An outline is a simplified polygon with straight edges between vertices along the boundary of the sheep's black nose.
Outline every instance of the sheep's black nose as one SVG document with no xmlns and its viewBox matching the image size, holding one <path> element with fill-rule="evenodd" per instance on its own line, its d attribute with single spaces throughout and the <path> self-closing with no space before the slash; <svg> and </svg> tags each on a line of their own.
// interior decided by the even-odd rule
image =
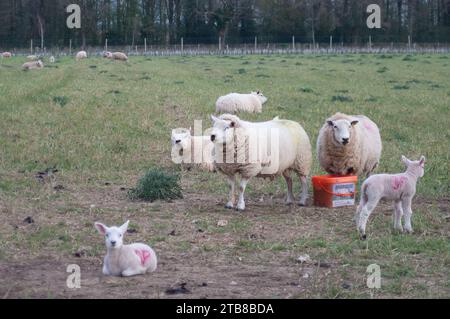
<svg viewBox="0 0 450 319">
<path fill-rule="evenodd" d="M 348 144 L 349 140 L 349 138 L 342 138 L 342 141 L 344 145 Z"/>
<path fill-rule="evenodd" d="M 211 141 L 214 141 L 216 137 L 215 135 L 211 135 Z"/>
<path fill-rule="evenodd" d="M 181 140 L 177 140 L 175 141 L 177 144 L 181 142 Z"/>
<path fill-rule="evenodd" d="M 116 242 L 117 241 L 111 241 L 111 245 L 114 246 L 115 246 Z"/>
</svg>

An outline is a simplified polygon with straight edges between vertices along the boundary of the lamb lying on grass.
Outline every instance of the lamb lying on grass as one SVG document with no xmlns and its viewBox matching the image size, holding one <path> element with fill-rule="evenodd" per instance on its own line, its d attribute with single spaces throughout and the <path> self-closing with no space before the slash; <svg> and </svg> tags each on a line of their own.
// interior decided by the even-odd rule
<svg viewBox="0 0 450 319">
<path fill-rule="evenodd" d="M 156 270 L 157 266 L 157 260 L 155 252 L 148 245 L 140 243 L 135 243 L 127 245 L 123 245 L 123 237 L 127 230 L 129 221 L 126 222 L 126 223 L 119 227 L 114 226 L 108 227 L 96 221 L 95 226 L 99 233 L 105 236 L 105 240 L 107 249 L 107 253 L 104 259 L 103 274 L 115 276 L 130 276 L 144 274 L 148 271 L 152 272 Z"/>
<path fill-rule="evenodd" d="M 216 113 L 235 113 L 239 112 L 260 113 L 262 112 L 262 105 L 267 101 L 267 97 L 266 97 L 259 91 L 255 92 L 252 92 L 249 94 L 231 93 L 227 95 L 219 97 L 216 102 Z"/>
<path fill-rule="evenodd" d="M 107 57 L 114 60 L 122 61 L 126 61 L 124 62 L 128 61 L 128 57 L 125 53 L 119 52 L 115 52 L 113 53 L 112 53 L 110 57 Z"/>
<path fill-rule="evenodd" d="M 44 65 L 42 61 L 40 60 L 37 61 L 27 62 L 22 65 L 22 69 L 25 71 L 31 70 L 34 69 L 40 69 L 44 68 Z"/>
<path fill-rule="evenodd" d="M 411 203 L 416 191 L 416 185 L 418 178 L 424 175 L 425 156 L 421 156 L 420 160 L 416 161 L 411 161 L 402 155 L 402 161 L 407 167 L 406 172 L 399 174 L 381 174 L 373 175 L 366 179 L 361 188 L 361 200 L 356 212 L 355 219 L 359 233 L 362 239 L 366 238 L 365 230 L 367 221 L 380 199 L 385 199 L 395 201 L 395 211 L 394 228 L 403 231 L 401 218 L 404 213 L 405 231 L 410 233 L 413 232 L 411 224 L 411 218 L 412 212 L 411 207 Z"/>
<path fill-rule="evenodd" d="M 199 166 L 203 170 L 211 172 L 215 172 L 213 153 L 214 155 L 214 143 L 210 141 L 210 136 L 191 136 L 191 129 L 183 128 L 172 129 L 171 142 L 172 140 L 172 150 L 171 155 L 174 162 L 183 164 L 184 167 L 190 168 L 195 165 Z"/>
</svg>

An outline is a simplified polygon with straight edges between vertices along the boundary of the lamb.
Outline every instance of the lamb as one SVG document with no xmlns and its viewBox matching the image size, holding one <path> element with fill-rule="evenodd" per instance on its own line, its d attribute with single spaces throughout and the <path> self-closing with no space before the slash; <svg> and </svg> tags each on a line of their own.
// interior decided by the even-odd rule
<svg viewBox="0 0 450 319">
<path fill-rule="evenodd" d="M 214 125 L 210 136 L 215 148 L 214 161 L 217 170 L 227 176 L 230 188 L 229 199 L 225 207 L 232 209 L 235 203 L 235 188 L 236 174 L 241 176 L 238 202 L 236 208 L 241 211 L 245 209 L 244 192 L 249 179 L 253 177 L 259 177 L 272 179 L 283 174 L 287 184 L 287 204 L 291 204 L 294 200 L 292 189 L 292 179 L 289 172 L 295 171 L 299 177 L 302 185 L 302 190 L 299 201 L 299 205 L 305 205 L 308 196 L 307 177 L 310 172 L 312 160 L 311 146 L 309 137 L 300 124 L 289 120 L 282 120 L 277 117 L 270 121 L 253 123 L 245 121 L 234 115 L 224 114 L 219 117 L 211 116 Z"/>
<path fill-rule="evenodd" d="M 252 113 L 262 113 L 262 105 L 267 101 L 267 97 L 266 97 L 259 91 L 255 92 L 252 92 L 249 94 L 231 93 L 227 95 L 219 97 L 216 102 L 216 113 L 236 113 L 240 111 Z"/>
<path fill-rule="evenodd" d="M 79 51 L 76 55 L 76 60 L 78 61 L 82 59 L 86 59 L 88 56 L 87 57 L 87 52 L 85 51 Z"/>
<path fill-rule="evenodd" d="M 195 164 L 205 171 L 214 172 L 215 168 L 213 163 L 214 145 L 211 141 L 209 135 L 203 136 L 191 136 L 191 129 L 180 128 L 176 129 L 173 129 L 171 138 L 172 142 L 172 160 L 177 163 L 181 163 L 190 169 L 191 164 Z"/>
<path fill-rule="evenodd" d="M 119 52 L 116 52 L 112 53 L 112 54 L 110 58 L 114 60 L 124 61 L 128 61 L 128 57 L 125 53 Z"/>
<path fill-rule="evenodd" d="M 104 51 L 102 55 L 105 59 L 106 58 L 112 59 L 112 53 L 108 51 Z"/>
<path fill-rule="evenodd" d="M 103 275 L 122 276 L 130 276 L 144 274 L 148 271 L 152 272 L 156 270 L 157 266 L 157 258 L 153 249 L 147 245 L 142 243 L 135 243 L 127 245 L 123 245 L 123 237 L 127 230 L 129 222 L 128 221 L 119 227 L 114 226 L 108 227 L 101 223 L 97 222 L 95 223 L 95 227 L 100 234 L 104 235 L 107 249 L 107 253 L 104 259 L 103 270 Z"/>
<path fill-rule="evenodd" d="M 55 58 L 56 57 L 52 56 L 49 58 L 49 62 L 51 63 L 55 63 Z"/>
<path fill-rule="evenodd" d="M 412 200 L 416 192 L 416 186 L 418 179 L 424 175 L 425 156 L 421 156 L 418 161 L 411 161 L 402 155 L 401 159 L 406 167 L 406 172 L 398 174 L 379 174 L 373 175 L 364 181 L 361 190 L 361 199 L 356 211 L 355 218 L 358 230 L 362 239 L 366 239 L 366 224 L 371 213 L 372 213 L 380 199 L 385 199 L 394 201 L 395 205 L 395 209 L 394 228 L 403 232 L 403 228 L 401 218 L 404 213 L 405 231 L 409 233 L 413 232 L 411 224 L 411 218 L 412 214 L 411 205 Z"/>
<path fill-rule="evenodd" d="M 26 71 L 34 69 L 40 69 L 44 68 L 44 65 L 42 61 L 40 60 L 37 61 L 27 62 L 22 65 L 23 70 Z"/>
<path fill-rule="evenodd" d="M 337 113 L 329 118 L 320 130 L 317 142 L 317 153 L 320 166 L 328 173 L 340 175 L 357 175 L 366 174 L 368 177 L 375 169 L 379 163 L 382 147 L 380 134 L 377 125 L 367 117 L 362 115 L 351 116 L 341 113 Z"/>
<path fill-rule="evenodd" d="M 1 58 L 11 58 L 12 57 L 12 53 L 10 52 L 3 52 L 1 56 L 3 57 Z"/>
<path fill-rule="evenodd" d="M 39 56 L 35 55 L 28 55 L 27 58 L 29 61 L 35 61 L 39 60 Z"/>
</svg>

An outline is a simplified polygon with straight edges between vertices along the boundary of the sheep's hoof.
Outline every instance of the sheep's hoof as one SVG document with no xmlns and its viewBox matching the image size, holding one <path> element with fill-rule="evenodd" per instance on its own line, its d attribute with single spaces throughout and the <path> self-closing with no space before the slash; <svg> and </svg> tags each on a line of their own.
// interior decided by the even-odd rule
<svg viewBox="0 0 450 319">
<path fill-rule="evenodd" d="M 413 230 L 411 229 L 406 229 L 405 228 L 404 233 L 408 234 L 412 234 L 413 232 Z"/>
<path fill-rule="evenodd" d="M 361 241 L 362 240 L 366 240 L 367 239 L 367 235 L 365 234 L 361 235 L 360 236 Z"/>
<path fill-rule="evenodd" d="M 233 209 L 234 207 L 232 203 L 229 202 L 225 204 L 227 205 L 223 206 L 227 209 Z"/>
<path fill-rule="evenodd" d="M 303 202 L 299 202 L 298 205 L 301 206 L 306 206 L 306 201 L 301 201 Z"/>
</svg>

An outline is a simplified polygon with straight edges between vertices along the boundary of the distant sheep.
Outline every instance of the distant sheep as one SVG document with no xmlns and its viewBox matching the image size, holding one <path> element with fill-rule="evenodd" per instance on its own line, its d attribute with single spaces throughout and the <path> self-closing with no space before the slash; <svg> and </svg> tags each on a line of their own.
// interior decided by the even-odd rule
<svg viewBox="0 0 450 319">
<path fill-rule="evenodd" d="M 205 136 L 191 136 L 191 129 L 179 128 L 172 130 L 171 141 L 172 139 L 172 160 L 180 163 L 189 168 L 194 165 L 198 166 L 203 170 L 212 172 L 215 171 L 213 153 L 214 155 L 214 145 L 211 141 L 209 135 Z"/>
<path fill-rule="evenodd" d="M 119 227 L 114 226 L 110 227 L 98 222 L 95 223 L 95 227 L 100 234 L 104 235 L 107 249 L 107 253 L 104 259 L 103 270 L 103 275 L 122 276 L 132 276 L 146 273 L 148 271 L 152 272 L 156 270 L 157 266 L 157 259 L 154 250 L 145 244 L 139 243 L 135 243 L 127 245 L 123 245 L 123 237 L 128 229 L 129 220 L 126 223 Z"/>
<path fill-rule="evenodd" d="M 112 53 L 108 51 L 104 51 L 102 55 L 105 59 L 106 58 L 112 59 Z"/>
<path fill-rule="evenodd" d="M 49 58 L 49 62 L 51 63 L 55 63 L 55 58 L 56 57 L 52 56 Z"/>
<path fill-rule="evenodd" d="M 42 61 L 40 60 L 36 61 L 27 62 L 22 65 L 22 69 L 25 71 L 31 70 L 34 69 L 40 69 L 44 68 L 44 65 Z"/>
<path fill-rule="evenodd" d="M 87 52 L 85 51 L 79 51 L 76 55 L 76 60 L 78 61 L 82 59 L 86 59 L 88 56 L 87 57 Z"/>
<path fill-rule="evenodd" d="M 11 58 L 12 57 L 12 53 L 10 52 L 3 52 L 1 56 L 3 57 L 1 58 Z"/>
<path fill-rule="evenodd" d="M 233 208 L 235 204 L 235 185 L 236 175 L 240 175 L 239 199 L 237 205 L 238 210 L 245 210 L 244 194 L 246 186 L 250 178 L 255 177 L 269 178 L 273 179 L 277 176 L 283 175 L 286 181 L 288 190 L 286 202 L 290 204 L 295 200 L 292 191 L 292 179 L 290 175 L 291 170 L 296 172 L 300 179 L 302 186 L 302 190 L 299 202 L 300 205 L 305 205 L 308 193 L 307 180 L 311 168 L 312 158 L 310 141 L 308 136 L 300 124 L 292 121 L 275 118 L 271 121 L 254 123 L 241 120 L 237 116 L 229 114 L 223 114 L 219 118 L 212 116 L 213 128 L 210 135 L 215 147 L 214 156 L 216 169 L 227 176 L 230 187 L 229 199 L 225 207 Z"/>
<path fill-rule="evenodd" d="M 380 134 L 377 125 L 364 115 L 350 116 L 341 113 L 337 113 L 329 118 L 320 130 L 317 142 L 317 153 L 320 166 L 329 173 L 340 175 L 358 175 L 365 174 L 369 176 L 379 163 L 382 147 Z"/>
<path fill-rule="evenodd" d="M 124 61 L 128 61 L 128 57 L 125 53 L 119 52 L 114 52 L 113 54 L 112 52 L 111 59 L 115 60 Z"/>
<path fill-rule="evenodd" d="M 412 214 L 411 205 L 412 200 L 416 192 L 416 186 L 418 179 L 424 175 L 425 156 L 423 156 L 417 161 L 411 161 L 402 155 L 402 161 L 406 167 L 406 172 L 399 174 L 379 174 L 373 175 L 365 180 L 361 188 L 361 200 L 356 212 L 355 219 L 357 227 L 362 239 L 366 239 L 366 224 L 370 215 L 377 205 L 380 199 L 384 199 L 394 201 L 395 205 L 395 217 L 394 228 L 403 232 L 401 218 L 404 213 L 405 231 L 410 233 L 413 232 L 411 224 L 411 218 Z"/>
<path fill-rule="evenodd" d="M 40 59 L 39 56 L 35 55 L 29 55 L 28 54 L 27 59 L 31 61 L 36 61 Z"/>
<path fill-rule="evenodd" d="M 239 112 L 260 113 L 262 112 L 262 105 L 267 101 L 267 97 L 266 97 L 259 91 L 255 92 L 252 92 L 249 94 L 231 93 L 227 95 L 219 97 L 216 102 L 216 113 L 235 113 Z"/>
</svg>

